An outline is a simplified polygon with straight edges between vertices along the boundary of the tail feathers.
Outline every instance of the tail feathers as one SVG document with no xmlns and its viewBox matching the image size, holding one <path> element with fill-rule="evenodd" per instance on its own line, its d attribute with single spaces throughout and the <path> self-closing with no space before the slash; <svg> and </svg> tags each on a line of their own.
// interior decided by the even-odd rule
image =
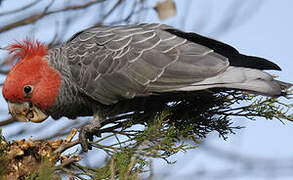
<svg viewBox="0 0 293 180">
<path fill-rule="evenodd" d="M 239 53 L 238 50 L 229 45 L 213 39 L 206 37 L 200 35 L 195 33 L 188 33 L 175 29 L 166 29 L 164 30 L 179 37 L 181 37 L 195 43 L 203 45 L 213 50 L 217 53 L 220 54 L 228 59 L 231 66 L 244 67 L 257 69 L 264 70 L 281 70 L 281 68 L 276 64 L 270 61 L 263 58 L 250 56 L 247 56 Z"/>
<path fill-rule="evenodd" d="M 268 73 L 256 69 L 236 67 L 230 66 L 226 71 L 214 77 L 206 79 L 203 81 L 195 83 L 189 86 L 184 87 L 176 90 L 183 91 L 191 91 L 207 89 L 212 88 L 227 88 L 243 90 L 262 95 L 269 96 L 280 96 L 284 94 L 284 90 L 292 87 L 292 84 L 280 81 L 274 79 L 273 76 Z"/>
</svg>

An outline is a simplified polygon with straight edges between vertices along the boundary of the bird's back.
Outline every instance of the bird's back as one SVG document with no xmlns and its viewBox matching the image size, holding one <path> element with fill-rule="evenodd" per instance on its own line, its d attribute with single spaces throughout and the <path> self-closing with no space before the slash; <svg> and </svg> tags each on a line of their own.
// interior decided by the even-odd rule
<svg viewBox="0 0 293 180">
<path fill-rule="evenodd" d="M 143 24 L 141 25 L 136 25 L 109 27 L 93 27 L 76 34 L 64 47 L 67 52 L 68 60 L 72 75 L 75 80 L 79 85 L 81 89 L 94 99 L 104 104 L 113 104 L 124 98 L 130 98 L 174 90 L 195 82 L 199 82 L 209 77 L 212 77 L 222 72 L 228 67 L 229 63 L 227 58 L 207 47 L 193 42 L 166 31 L 166 29 L 172 29 L 172 27 L 159 24 Z"/>
</svg>

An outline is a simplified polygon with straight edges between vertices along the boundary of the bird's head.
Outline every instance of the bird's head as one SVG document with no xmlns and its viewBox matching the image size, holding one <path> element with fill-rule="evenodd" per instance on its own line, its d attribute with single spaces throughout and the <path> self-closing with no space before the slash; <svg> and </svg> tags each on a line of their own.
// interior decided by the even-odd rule
<svg viewBox="0 0 293 180">
<path fill-rule="evenodd" d="M 48 116 L 46 109 L 54 105 L 54 101 L 58 94 L 58 90 L 60 86 L 60 74 L 51 67 L 50 66 L 45 56 L 49 53 L 47 46 L 37 41 L 28 40 L 28 39 L 21 42 L 17 42 L 9 46 L 10 53 L 14 54 L 13 58 L 19 60 L 9 73 L 4 83 L 2 91 L 4 97 L 8 103 L 9 113 L 16 119 L 22 121 L 43 122 Z"/>
</svg>

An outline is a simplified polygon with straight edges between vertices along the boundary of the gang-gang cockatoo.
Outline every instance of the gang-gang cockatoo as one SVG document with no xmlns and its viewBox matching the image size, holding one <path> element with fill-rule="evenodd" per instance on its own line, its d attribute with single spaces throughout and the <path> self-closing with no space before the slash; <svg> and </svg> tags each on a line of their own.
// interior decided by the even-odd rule
<svg viewBox="0 0 293 180">
<path fill-rule="evenodd" d="M 290 88 L 291 84 L 275 80 L 273 76 L 261 70 L 281 70 L 277 65 L 265 59 L 241 54 L 233 47 L 215 40 L 193 33 L 186 33 L 167 25 L 159 24 L 140 24 L 109 27 L 103 26 L 89 28 L 78 33 L 60 47 L 49 49 L 40 42 L 27 40 L 10 45 L 9 49 L 19 61 L 11 70 L 7 77 L 3 86 L 3 95 L 8 104 L 10 114 L 16 119 L 23 121 L 42 122 L 50 116 L 56 120 L 64 116 L 72 119 L 82 116 L 93 116 L 93 121 L 81 128 L 79 136 L 83 150 L 88 151 L 87 139 L 98 132 L 100 125 L 106 118 L 113 107 L 119 107 L 120 102 L 131 101 L 139 97 L 160 96 L 161 93 L 195 91 L 213 88 L 239 89 L 267 96 L 281 96 L 284 89 Z"/>
</svg>

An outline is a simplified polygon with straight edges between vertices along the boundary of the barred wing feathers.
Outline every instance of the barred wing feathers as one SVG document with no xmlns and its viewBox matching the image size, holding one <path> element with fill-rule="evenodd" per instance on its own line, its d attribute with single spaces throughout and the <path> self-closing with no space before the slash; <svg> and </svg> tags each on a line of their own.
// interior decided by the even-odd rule
<svg viewBox="0 0 293 180">
<path fill-rule="evenodd" d="M 136 96 L 143 96 L 161 92 L 176 91 L 191 91 L 213 87 L 223 87 L 243 89 L 247 89 L 245 84 L 248 80 L 244 72 L 248 68 L 242 68 L 240 73 L 234 70 L 229 64 L 228 58 L 214 51 L 213 49 L 191 41 L 174 33 L 167 31 L 174 28 L 166 25 L 158 24 L 141 24 L 141 25 L 106 27 L 94 27 L 83 31 L 73 36 L 69 42 L 63 47 L 66 51 L 69 64 L 73 78 L 82 91 L 95 100 L 107 105 L 115 103 L 124 98 L 132 98 Z M 263 76 L 273 82 L 271 76 L 259 70 L 255 70 L 251 78 L 256 79 Z M 235 76 L 234 72 L 239 76 L 236 84 L 244 83 L 242 87 L 235 85 L 235 79 L 220 77 Z M 280 89 L 279 87 L 272 93 L 279 93 Z M 248 89 L 254 91 L 258 92 L 258 90 Z"/>
</svg>

